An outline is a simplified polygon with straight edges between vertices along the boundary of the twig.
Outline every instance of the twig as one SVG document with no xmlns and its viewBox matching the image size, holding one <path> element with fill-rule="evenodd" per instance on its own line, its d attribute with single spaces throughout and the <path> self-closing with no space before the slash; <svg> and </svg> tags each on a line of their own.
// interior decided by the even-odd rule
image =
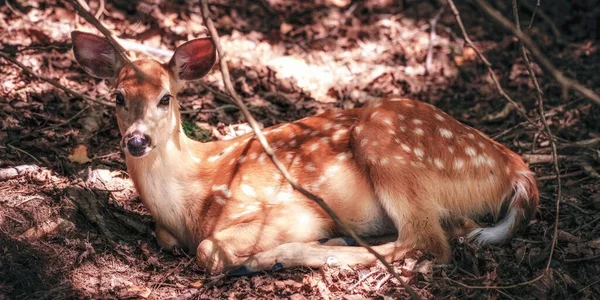
<svg viewBox="0 0 600 300">
<path fill-rule="evenodd" d="M 559 163 L 559 156 L 555 139 L 549 127 L 545 117 L 543 93 L 540 87 L 528 57 L 527 52 L 523 43 L 522 40 L 519 40 L 520 49 L 522 57 L 527 69 L 532 82 L 536 91 L 537 95 L 538 108 L 541 120 L 546 136 L 550 142 L 552 149 L 553 164 L 557 183 L 556 208 L 556 212 L 553 237 L 548 261 L 546 265 L 546 271 L 549 270 L 556 243 L 557 242 L 560 205 L 562 197 L 561 178 Z M 512 0 L 514 19 L 515 17 L 515 27 L 517 33 L 522 33 L 520 26 L 518 11 L 517 0 Z"/>
<path fill-rule="evenodd" d="M 4 52 L 0 51 L 0 57 L 1 57 L 20 67 L 23 71 L 35 77 L 48 83 L 61 90 L 78 98 L 108 106 L 114 107 L 114 104 L 106 101 L 95 99 L 72 90 L 62 85 L 53 79 L 36 74 L 33 70 L 28 67 L 24 65 L 8 54 Z"/>
<path fill-rule="evenodd" d="M 495 9 L 490 6 L 485 0 L 474 0 L 481 9 L 494 21 L 502 27 L 516 36 L 526 47 L 540 65 L 543 68 L 550 73 L 561 86 L 566 90 L 572 89 L 580 93 L 600 106 L 600 96 L 590 89 L 581 84 L 577 81 L 566 76 L 551 63 L 550 61 L 541 51 L 528 35 L 518 29 L 507 19 Z M 452 0 L 448 1 L 452 4 Z"/>
<path fill-rule="evenodd" d="M 433 47 L 434 41 L 436 38 L 436 26 L 441 16 L 445 10 L 446 6 L 445 4 L 442 4 L 438 11 L 433 18 L 429 21 L 430 25 L 430 29 L 429 42 L 426 58 L 425 62 L 425 66 L 426 74 L 431 74 L 431 67 L 433 52 Z"/>
<path fill-rule="evenodd" d="M 528 281 L 506 286 L 474 286 L 465 284 L 458 281 L 456 281 L 446 276 L 444 278 L 451 282 L 459 285 L 466 288 L 473 289 L 499 289 L 497 290 L 504 289 L 510 289 L 519 287 L 531 284 L 539 280 L 545 276 L 546 275 L 542 274 L 533 279 Z"/>
<path fill-rule="evenodd" d="M 18 152 L 20 152 L 30 157 L 34 160 L 40 165 L 43 165 L 43 163 L 39 161 L 36 157 L 24 150 L 17 147 L 13 145 L 7 144 L 7 148 L 8 147 Z"/>
<path fill-rule="evenodd" d="M 107 39 L 114 47 L 116 51 L 126 63 L 132 67 L 135 71 L 137 75 L 145 79 L 150 78 L 134 64 L 132 62 L 127 56 L 123 48 L 114 38 L 109 30 L 93 15 L 83 7 L 80 3 L 81 0 L 69 0 L 69 1 L 77 13 L 81 16 L 88 22 L 97 28 Z"/>
<path fill-rule="evenodd" d="M 225 55 L 220 44 L 219 36 L 209 15 L 209 10 L 207 0 L 201 0 L 201 6 L 202 16 L 205 24 L 208 28 L 220 58 L 220 67 L 225 87 L 235 102 L 239 107 L 244 117 L 251 127 L 257 139 L 273 163 L 283 176 L 292 186 L 295 189 L 316 203 L 346 232 L 360 245 L 364 247 L 381 262 L 394 277 L 398 279 L 401 284 L 410 295 L 412 299 L 421 299 L 416 293 L 397 273 L 389 263 L 385 261 L 385 258 L 374 250 L 359 237 L 352 228 L 345 224 L 329 206 L 325 203 L 323 199 L 311 193 L 298 184 L 286 168 L 276 156 L 272 148 L 264 136 L 261 132 L 258 122 L 253 117 L 244 103 L 235 91 L 231 81 Z"/>
<path fill-rule="evenodd" d="M 553 22 L 552 18 L 547 15 L 543 10 L 537 8 L 540 6 L 535 6 L 529 3 L 525 0 L 519 0 L 519 1 L 524 7 L 532 12 L 537 11 L 537 15 L 545 22 L 550 26 L 551 30 L 556 38 L 560 41 L 562 35 L 560 31 L 557 27 L 555 23 Z M 532 22 L 528 27 L 528 29 L 532 29 Z"/>
<path fill-rule="evenodd" d="M 567 263 L 570 263 L 581 262 L 593 260 L 600 259 L 600 255 L 593 255 L 595 256 L 590 256 L 581 258 L 573 259 L 564 259 L 563 261 Z"/>
<path fill-rule="evenodd" d="M 474 44 L 470 38 L 464 26 L 458 10 L 455 5 L 453 0 L 448 0 L 448 2 L 452 11 L 456 21 L 460 28 L 464 38 L 467 44 L 473 49 L 484 64 L 485 64 L 493 82 L 495 83 L 496 87 L 499 92 L 509 103 L 513 105 L 516 110 L 530 123 L 538 127 L 536 123 L 528 117 L 526 111 L 509 96 L 504 90 L 500 84 L 495 74 L 491 64 L 487 58 L 483 54 Z"/>
<path fill-rule="evenodd" d="M 27 134 L 21 136 L 7 143 L 11 144 L 15 142 L 22 140 L 32 135 L 37 132 L 41 131 L 42 130 L 48 130 L 60 127 L 65 125 L 71 122 L 84 112 L 90 107 L 86 105 L 86 106 L 74 115 L 67 120 L 63 122 L 46 127 L 45 127 L 35 130 L 32 131 Z"/>
<path fill-rule="evenodd" d="M 537 12 L 541 4 L 541 0 L 537 0 L 536 5 L 533 11 L 528 29 L 531 29 Z M 520 31 L 520 28 L 519 29 Z"/>
</svg>

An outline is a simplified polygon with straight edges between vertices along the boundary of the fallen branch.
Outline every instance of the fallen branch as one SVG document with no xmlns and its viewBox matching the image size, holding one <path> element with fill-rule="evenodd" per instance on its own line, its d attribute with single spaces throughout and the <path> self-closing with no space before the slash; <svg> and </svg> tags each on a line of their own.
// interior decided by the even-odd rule
<svg viewBox="0 0 600 300">
<path fill-rule="evenodd" d="M 24 65 L 8 54 L 4 52 L 0 51 L 0 57 L 1 57 L 19 67 L 26 73 L 35 77 L 52 85 L 57 88 L 62 90 L 67 93 L 78 98 L 84 99 L 84 100 L 97 103 L 108 106 L 114 107 L 114 104 L 106 101 L 95 99 L 91 97 L 82 94 L 68 88 L 62 85 L 53 79 L 46 77 L 40 75 L 36 73 L 28 67 Z"/>
<path fill-rule="evenodd" d="M 504 90 L 500 84 L 499 81 L 492 68 L 492 64 L 488 60 L 473 42 L 466 31 L 458 10 L 453 0 L 448 0 L 448 4 L 449 4 L 454 16 L 456 21 L 460 28 L 464 38 L 467 44 L 475 51 L 477 55 L 487 68 L 488 72 L 498 91 L 521 115 L 524 118 L 530 123 L 537 127 L 539 126 L 532 120 L 528 116 L 525 110 L 510 97 Z"/>
<path fill-rule="evenodd" d="M 551 144 L 553 165 L 557 183 L 556 208 L 556 212 L 553 237 L 548 261 L 546 265 L 546 269 L 547 271 L 550 267 L 557 240 L 561 197 L 562 197 L 561 178 L 559 164 L 559 157 L 556 140 L 550 129 L 545 117 L 543 93 L 541 90 L 534 71 L 529 60 L 525 47 L 522 40 L 519 40 L 520 49 L 522 57 L 528 71 L 531 80 L 536 91 L 538 107 L 540 118 L 547 138 Z M 515 26 L 517 33 L 522 33 L 520 26 L 518 11 L 517 0 L 512 0 L 513 9 L 513 13 L 515 20 Z"/>
<path fill-rule="evenodd" d="M 5 168 L 0 169 L 0 181 L 4 181 L 14 179 L 25 176 L 29 174 L 31 174 L 40 170 L 40 167 L 36 165 L 22 165 L 18 166 Z"/>
<path fill-rule="evenodd" d="M 209 10 L 207 0 L 201 0 L 201 6 L 202 16 L 205 24 L 208 28 L 220 58 L 220 67 L 225 87 L 227 91 L 231 96 L 236 104 L 240 109 L 244 117 L 251 127 L 257 139 L 273 163 L 283 176 L 292 186 L 295 189 L 316 203 L 346 232 L 361 246 L 365 248 L 381 262 L 386 268 L 401 284 L 413 299 L 421 299 L 416 293 L 399 275 L 385 259 L 385 258 L 374 250 L 357 235 L 352 228 L 345 224 L 327 204 L 323 199 L 313 194 L 299 185 L 286 168 L 276 156 L 272 148 L 262 133 L 259 125 L 241 99 L 236 93 L 231 81 L 226 59 L 225 54 L 220 44 L 220 39 L 212 21 L 209 16 Z"/>
<path fill-rule="evenodd" d="M 527 48 L 542 68 L 549 72 L 562 87 L 564 90 L 568 90 L 572 89 L 580 93 L 600 106 L 600 96 L 577 81 L 566 76 L 551 63 L 549 59 L 545 56 L 529 36 L 520 30 L 519 30 L 507 19 L 500 13 L 489 5 L 485 0 L 474 0 L 477 4 L 489 17 L 503 28 L 517 37 Z M 448 1 L 452 4 L 452 0 Z"/>
</svg>

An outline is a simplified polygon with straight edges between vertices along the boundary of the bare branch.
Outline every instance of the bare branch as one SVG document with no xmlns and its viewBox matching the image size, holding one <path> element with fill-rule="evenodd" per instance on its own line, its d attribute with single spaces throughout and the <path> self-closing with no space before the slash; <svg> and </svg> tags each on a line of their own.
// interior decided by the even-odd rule
<svg viewBox="0 0 600 300">
<path fill-rule="evenodd" d="M 123 58 L 124 61 L 134 69 L 137 75 L 143 78 L 150 78 L 134 64 L 132 62 L 127 56 L 124 49 L 116 40 L 112 35 L 110 31 L 93 15 L 88 11 L 76 0 L 68 0 L 78 14 L 84 18 L 88 22 L 97 28 L 107 39 L 114 47 L 119 55 Z"/>
<path fill-rule="evenodd" d="M 46 77 L 40 75 L 36 73 L 28 67 L 24 65 L 8 54 L 4 52 L 0 51 L 0 56 L 8 61 L 21 68 L 24 72 L 50 84 L 59 89 L 78 98 L 84 99 L 84 100 L 104 105 L 114 107 L 114 104 L 112 103 L 97 99 L 84 95 L 62 85 L 53 79 Z"/>
<path fill-rule="evenodd" d="M 532 120 L 528 117 L 526 112 L 521 105 L 517 104 L 504 90 L 500 84 L 489 61 L 477 47 L 476 47 L 466 31 L 458 10 L 455 5 L 453 0 L 448 0 L 448 2 L 455 18 L 462 32 L 464 38 L 466 42 L 470 47 L 474 49 L 476 53 L 486 66 L 491 77 L 493 82 L 495 83 L 496 87 L 499 92 L 521 115 L 524 118 L 530 123 L 537 127 L 538 125 Z"/>
<path fill-rule="evenodd" d="M 600 105 L 600 96 L 590 89 L 581 84 L 575 80 L 565 76 L 561 71 L 556 68 L 531 39 L 530 37 L 520 30 L 517 30 L 513 24 L 495 9 L 490 6 L 485 0 L 475 0 L 478 6 L 494 21 L 506 30 L 510 32 L 518 38 L 526 47 L 540 65 L 543 68 L 550 73 L 561 86 L 566 90 L 572 89 L 580 93 L 595 103 Z"/>
<path fill-rule="evenodd" d="M 375 251 L 356 234 L 352 228 L 345 224 L 327 204 L 323 199 L 313 194 L 299 185 L 286 168 L 276 156 L 272 148 L 262 133 L 258 123 L 253 117 L 244 103 L 235 91 L 231 81 L 224 51 L 222 50 L 218 33 L 215 28 L 213 23 L 209 16 L 209 10 L 207 0 L 201 0 L 201 7 L 203 19 L 205 24 L 208 28 L 220 58 L 220 67 L 225 87 L 227 91 L 232 97 L 235 103 L 240 109 L 244 117 L 248 122 L 252 129 L 257 139 L 276 167 L 290 184 L 295 189 L 305 196 L 318 204 L 324 211 L 328 213 L 335 222 L 357 242 L 360 246 L 364 247 L 382 263 L 387 269 L 403 286 L 413 299 L 421 299 L 416 293 L 397 273 L 389 263 L 385 261 L 385 258 Z"/>
<path fill-rule="evenodd" d="M 556 212 L 553 237 L 551 245 L 551 249 L 546 267 L 546 270 L 549 270 L 558 236 L 558 227 L 560 208 L 560 203 L 562 198 L 561 177 L 559 165 L 559 157 L 556 140 L 553 135 L 544 116 L 545 116 L 543 93 L 540 87 L 533 69 L 530 62 L 524 45 L 522 40 L 519 40 L 520 49 L 523 60 L 535 89 L 536 90 L 538 107 L 540 117 L 546 136 L 550 142 L 552 150 L 552 154 L 554 170 L 556 174 L 557 187 L 556 204 Z M 517 0 L 512 0 L 513 9 L 513 13 L 515 20 L 516 33 L 522 33 L 519 20 Z"/>
</svg>

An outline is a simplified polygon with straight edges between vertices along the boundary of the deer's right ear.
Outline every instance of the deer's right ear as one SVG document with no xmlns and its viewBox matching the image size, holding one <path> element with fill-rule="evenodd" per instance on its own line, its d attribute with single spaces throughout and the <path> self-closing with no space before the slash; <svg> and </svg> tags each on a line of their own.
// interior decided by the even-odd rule
<svg viewBox="0 0 600 300">
<path fill-rule="evenodd" d="M 106 39 L 93 34 L 77 31 L 72 31 L 71 36 L 72 38 L 73 50 L 75 58 L 85 71 L 91 75 L 100 78 L 115 79 L 124 63 L 123 59 L 117 52 L 111 43 Z"/>
</svg>

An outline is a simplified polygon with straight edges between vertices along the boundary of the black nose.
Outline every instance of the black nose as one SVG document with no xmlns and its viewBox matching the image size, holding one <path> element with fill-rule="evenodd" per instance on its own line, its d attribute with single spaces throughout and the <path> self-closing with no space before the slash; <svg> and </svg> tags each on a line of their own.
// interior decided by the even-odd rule
<svg viewBox="0 0 600 300">
<path fill-rule="evenodd" d="M 128 138 L 126 143 L 128 152 L 132 155 L 135 156 L 140 156 L 146 153 L 150 140 L 149 136 L 143 135 L 133 135 L 129 139 Z"/>
</svg>

